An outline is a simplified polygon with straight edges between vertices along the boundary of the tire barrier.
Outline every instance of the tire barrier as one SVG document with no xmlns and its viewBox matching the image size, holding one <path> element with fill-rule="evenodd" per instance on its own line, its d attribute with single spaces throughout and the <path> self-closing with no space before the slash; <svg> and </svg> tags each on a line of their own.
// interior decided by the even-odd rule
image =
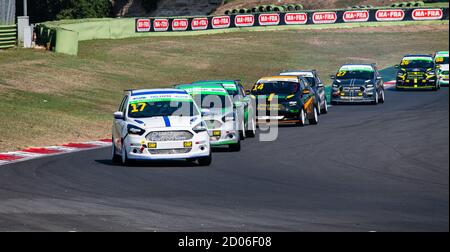
<svg viewBox="0 0 450 252">
<path fill-rule="evenodd" d="M 177 31 L 187 31 L 217 29 L 254 26 L 295 25 L 329 24 L 340 23 L 371 22 L 402 21 L 441 20 L 449 20 L 449 8 L 381 8 L 375 9 L 365 5 L 365 8 L 352 9 L 332 11 L 306 11 L 279 13 L 277 12 L 271 12 L 252 14 L 246 13 L 230 15 L 225 15 L 229 18 L 207 17 L 189 17 L 183 18 L 185 25 L 182 29 L 173 29 L 172 24 L 176 18 L 139 18 L 135 19 L 136 24 L 135 29 L 135 33 L 155 32 L 162 31 L 166 32 Z M 273 10 L 274 6 L 259 6 L 258 9 Z"/>
<path fill-rule="evenodd" d="M 15 25 L 0 25 L 0 49 L 5 49 L 15 47 L 17 44 L 17 26 Z"/>
</svg>

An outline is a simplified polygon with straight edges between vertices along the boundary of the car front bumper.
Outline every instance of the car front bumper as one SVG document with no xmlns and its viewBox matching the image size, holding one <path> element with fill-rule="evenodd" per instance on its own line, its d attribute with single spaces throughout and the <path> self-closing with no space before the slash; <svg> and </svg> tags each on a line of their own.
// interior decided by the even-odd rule
<svg viewBox="0 0 450 252">
<path fill-rule="evenodd" d="M 141 136 L 129 135 L 125 140 L 124 144 L 128 159 L 135 160 L 166 160 L 189 159 L 209 156 L 211 151 L 208 131 L 197 133 L 191 132 L 193 135 L 192 139 L 181 141 L 148 141 L 145 136 Z"/>
</svg>

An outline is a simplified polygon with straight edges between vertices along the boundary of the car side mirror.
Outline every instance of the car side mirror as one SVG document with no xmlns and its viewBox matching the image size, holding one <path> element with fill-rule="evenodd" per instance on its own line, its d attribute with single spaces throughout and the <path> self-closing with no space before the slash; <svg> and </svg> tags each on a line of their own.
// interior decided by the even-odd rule
<svg viewBox="0 0 450 252">
<path fill-rule="evenodd" d="M 398 64 L 394 66 L 394 68 L 399 69 L 400 68 L 400 64 L 399 66 Z"/>
<path fill-rule="evenodd" d="M 305 89 L 301 92 L 304 94 L 310 94 L 310 91 L 307 89 Z"/>
<path fill-rule="evenodd" d="M 442 67 L 440 65 L 435 65 L 437 66 L 434 68 L 439 69 Z"/>
<path fill-rule="evenodd" d="M 124 120 L 124 113 L 122 111 L 118 111 L 114 113 L 114 118 L 120 120 Z"/>
<path fill-rule="evenodd" d="M 209 116 L 211 113 L 212 112 L 208 109 L 201 109 L 201 115 L 202 117 Z"/>
<path fill-rule="evenodd" d="M 247 95 L 251 95 L 251 90 L 245 90 L 245 94 Z"/>
<path fill-rule="evenodd" d="M 330 75 L 330 79 L 335 80 L 336 78 L 336 76 L 334 75 Z"/>
<path fill-rule="evenodd" d="M 323 88 L 324 86 L 324 84 L 323 83 L 319 83 L 318 86 L 319 88 Z"/>
<path fill-rule="evenodd" d="M 377 79 L 378 80 L 382 80 L 383 78 L 381 76 L 377 76 L 376 80 Z"/>
</svg>

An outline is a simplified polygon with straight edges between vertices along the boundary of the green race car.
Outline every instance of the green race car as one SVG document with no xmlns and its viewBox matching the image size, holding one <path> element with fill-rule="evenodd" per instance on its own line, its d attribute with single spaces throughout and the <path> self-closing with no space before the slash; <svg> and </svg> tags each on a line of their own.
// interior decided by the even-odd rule
<svg viewBox="0 0 450 252">
<path fill-rule="evenodd" d="M 436 53 L 434 59 L 436 66 L 438 77 L 439 86 L 448 86 L 449 84 L 449 52 L 447 51 L 441 51 Z"/>
<path fill-rule="evenodd" d="M 439 85 L 437 77 L 436 69 L 433 56 L 429 55 L 406 55 L 402 60 L 400 65 L 394 66 L 398 69 L 396 81 L 396 89 L 399 90 L 419 90 L 428 89 L 435 90 L 439 89 Z"/>
<path fill-rule="evenodd" d="M 235 109 L 237 114 L 239 125 L 239 130 L 241 139 L 245 139 L 247 137 L 255 137 L 256 133 L 256 119 L 254 106 L 254 102 L 251 97 L 251 96 L 246 94 L 243 86 L 240 80 L 207 80 L 205 81 L 198 81 L 191 84 L 198 86 L 216 84 L 222 85 L 228 93 L 233 99 Z"/>
</svg>

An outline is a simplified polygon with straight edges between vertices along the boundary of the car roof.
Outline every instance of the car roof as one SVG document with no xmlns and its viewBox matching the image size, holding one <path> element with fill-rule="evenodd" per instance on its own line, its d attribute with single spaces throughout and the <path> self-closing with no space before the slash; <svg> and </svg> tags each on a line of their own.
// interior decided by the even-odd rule
<svg viewBox="0 0 450 252">
<path fill-rule="evenodd" d="M 303 72 L 317 72 L 317 70 L 315 69 L 311 70 L 287 70 L 280 72 L 283 73 L 288 73 Z"/>
<path fill-rule="evenodd" d="M 445 55 L 449 54 L 449 51 L 440 51 L 436 52 L 436 55 Z"/>
<path fill-rule="evenodd" d="M 235 81 L 239 81 L 241 80 L 233 80 L 229 79 L 231 80 L 202 80 L 193 82 L 192 84 L 234 84 L 237 82 Z"/>
<path fill-rule="evenodd" d="M 408 54 L 404 56 L 404 58 L 407 57 L 433 57 L 432 55 L 428 54 Z"/>
<path fill-rule="evenodd" d="M 258 80 L 258 82 L 261 81 L 284 81 L 295 82 L 299 82 L 299 80 L 298 76 L 297 76 L 291 75 L 293 76 L 277 76 L 263 77 Z"/>
<path fill-rule="evenodd" d="M 187 92 L 183 90 L 172 88 L 163 88 L 161 89 L 142 89 L 130 90 L 126 90 L 126 92 L 128 92 L 132 95 L 137 95 L 156 94 L 187 94 Z"/>
</svg>

